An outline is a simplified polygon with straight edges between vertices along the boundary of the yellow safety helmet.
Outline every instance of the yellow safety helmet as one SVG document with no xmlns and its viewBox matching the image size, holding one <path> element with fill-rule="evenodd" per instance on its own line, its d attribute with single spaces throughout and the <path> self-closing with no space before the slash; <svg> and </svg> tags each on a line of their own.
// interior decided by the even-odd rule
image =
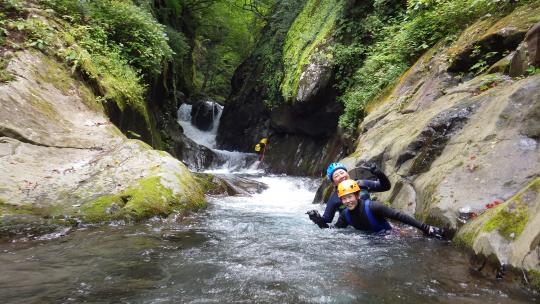
<svg viewBox="0 0 540 304">
<path fill-rule="evenodd" d="M 262 143 L 266 145 L 268 143 L 268 139 L 266 138 L 262 138 L 260 141 L 260 143 Z"/>
<path fill-rule="evenodd" d="M 360 191 L 360 188 L 358 184 L 355 180 L 347 179 L 349 180 L 345 180 L 340 183 L 339 184 L 337 188 L 338 193 L 338 197 L 342 197 L 346 195 L 351 193 L 355 193 Z"/>
<path fill-rule="evenodd" d="M 254 152 L 258 152 L 262 149 L 261 148 L 260 144 L 256 144 L 254 150 L 256 151 Z"/>
</svg>

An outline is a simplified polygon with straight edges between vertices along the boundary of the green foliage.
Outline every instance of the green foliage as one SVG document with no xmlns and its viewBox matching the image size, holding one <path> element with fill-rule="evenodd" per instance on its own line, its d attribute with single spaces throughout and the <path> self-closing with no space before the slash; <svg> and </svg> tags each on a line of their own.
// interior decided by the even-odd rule
<svg viewBox="0 0 540 304">
<path fill-rule="evenodd" d="M 304 0 L 290 0 L 288 1 L 281 1 L 277 3 L 275 8 L 271 15 L 267 18 L 267 23 L 261 34 L 264 39 L 259 41 L 257 46 L 254 50 L 252 56 L 256 62 L 255 68 L 260 71 L 258 81 L 262 88 L 261 92 L 266 105 L 271 108 L 281 103 L 283 99 L 280 87 L 284 76 L 282 56 L 283 46 L 290 26 L 301 9 L 303 4 Z"/>
<path fill-rule="evenodd" d="M 167 42 L 167 37 L 164 31 L 164 27 L 155 21 L 153 17 L 138 7 L 126 2 L 107 0 L 94 0 L 88 7 L 88 15 L 94 20 L 93 23 L 101 28 L 106 29 L 107 37 L 121 47 L 121 51 L 130 64 L 147 74 L 154 75 L 160 73 L 163 62 L 171 58 L 172 52 Z"/>
<path fill-rule="evenodd" d="M 372 24 L 380 29 L 380 34 L 371 36 L 372 41 L 367 51 L 361 48 L 360 52 L 367 54 L 361 64 L 351 76 L 342 78 L 343 82 L 338 85 L 340 89 L 346 88 L 340 99 L 345 104 L 345 112 L 340 119 L 340 126 L 349 129 L 354 129 L 362 117 L 367 104 L 382 93 L 385 88 L 390 85 L 426 50 L 441 40 L 452 40 L 459 31 L 463 29 L 470 23 L 488 13 L 495 14 L 504 14 L 509 12 L 513 7 L 510 1 L 474 0 L 415 0 L 407 2 L 407 9 L 404 13 L 400 13 L 389 16 L 387 11 L 374 9 L 372 14 L 366 19 L 373 20 Z M 474 67 L 474 73 L 480 73 L 488 67 L 480 63 Z M 385 1 L 374 1 L 374 6 L 379 2 Z"/>
<path fill-rule="evenodd" d="M 160 25 L 148 12 L 134 5 L 130 2 L 114 0 L 96 0 L 89 2 L 83 2 L 76 0 L 47 0 L 42 3 L 58 11 L 64 18 L 74 23 L 102 29 L 106 39 L 99 41 L 111 44 L 115 44 L 129 64 L 147 76 L 152 76 L 161 72 L 161 68 L 164 62 L 171 58 L 173 53 L 167 42 L 167 37 L 164 30 L 164 26 Z"/>
<path fill-rule="evenodd" d="M 188 55 L 191 50 L 191 48 L 185 35 L 171 27 L 166 27 L 165 31 L 169 39 L 169 45 L 174 53 L 173 57 L 176 61 L 180 62 Z"/>
<path fill-rule="evenodd" d="M 538 67 L 530 66 L 526 71 L 528 75 L 539 75 L 540 73 L 540 68 Z"/>
<path fill-rule="evenodd" d="M 195 79 L 198 90 L 202 95 L 208 95 L 217 100 L 223 100 L 230 93 L 230 80 L 234 71 L 239 65 L 250 53 L 253 48 L 258 33 L 263 24 L 258 14 L 262 14 L 264 10 L 254 12 L 254 8 L 250 6 L 246 7 L 242 6 L 246 1 L 231 1 L 216 1 L 213 5 L 201 12 L 204 16 L 196 31 L 195 46 L 193 50 L 193 58 L 195 66 Z"/>
</svg>

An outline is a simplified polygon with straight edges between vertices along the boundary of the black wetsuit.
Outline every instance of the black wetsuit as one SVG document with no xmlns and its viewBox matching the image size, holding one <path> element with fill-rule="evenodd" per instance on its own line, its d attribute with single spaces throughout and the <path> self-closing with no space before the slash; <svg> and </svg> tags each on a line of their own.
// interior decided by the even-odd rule
<svg viewBox="0 0 540 304">
<path fill-rule="evenodd" d="M 408 215 L 393 209 L 376 201 L 372 201 L 368 199 L 359 199 L 358 205 L 355 209 L 351 210 L 346 209 L 341 211 L 338 220 L 335 225 L 336 228 L 344 228 L 350 225 L 357 229 L 372 232 L 376 232 L 383 230 L 391 229 L 386 219 L 392 219 L 409 225 L 417 228 L 425 232 L 429 229 L 429 226 L 419 221 Z M 366 211 L 366 204 L 368 204 L 368 208 L 371 215 L 371 221 L 370 216 Z M 373 222 L 374 219 L 376 223 Z"/>
<path fill-rule="evenodd" d="M 361 189 L 361 198 L 365 199 L 369 199 L 369 192 L 382 192 L 390 190 L 391 184 L 387 177 L 383 172 L 378 170 L 378 173 L 377 171 L 373 173 L 377 178 L 377 181 L 369 180 L 356 180 Z M 334 217 L 335 213 L 344 208 L 343 204 L 342 204 L 340 199 L 334 191 L 328 200 L 322 217 L 325 223 L 331 223 Z"/>
</svg>

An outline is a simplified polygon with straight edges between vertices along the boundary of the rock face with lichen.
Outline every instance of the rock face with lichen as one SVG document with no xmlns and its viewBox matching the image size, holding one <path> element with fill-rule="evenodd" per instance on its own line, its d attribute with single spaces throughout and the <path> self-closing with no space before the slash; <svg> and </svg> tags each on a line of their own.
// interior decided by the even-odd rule
<svg viewBox="0 0 540 304">
<path fill-rule="evenodd" d="M 538 142 L 540 138 L 540 76 L 535 71 L 538 67 L 537 54 L 540 13 L 539 5 L 521 7 L 503 19 L 497 20 L 489 16 L 472 25 L 451 45 L 437 45 L 421 57 L 399 80 L 395 86 L 369 114 L 360 126 L 360 134 L 355 152 L 342 161 L 351 168 L 365 160 L 376 161 L 389 176 L 393 186 L 392 191 L 378 194 L 380 199 L 428 223 L 456 232 L 456 241 L 471 249 L 477 254 L 528 272 L 530 281 L 540 282 L 540 233 L 538 187 L 540 172 L 540 154 Z M 469 209 L 480 215 L 465 226 L 457 219 L 460 208 Z M 493 202 L 504 202 L 492 209 Z M 487 72 L 479 73 L 478 67 Z"/>
<path fill-rule="evenodd" d="M 202 189 L 183 164 L 167 153 L 154 150 L 142 141 L 128 139 L 111 123 L 93 94 L 82 82 L 75 80 L 64 66 L 36 52 L 25 51 L 16 53 L 8 64 L 8 71 L 14 75 L 14 80 L 0 85 L 0 189 L 0 235 L 16 233 L 13 227 L 52 227 L 56 225 L 69 225 L 77 221 L 90 222 L 100 222 L 112 220 L 137 220 L 156 215 L 164 215 L 201 208 L 205 204 Z"/>
</svg>

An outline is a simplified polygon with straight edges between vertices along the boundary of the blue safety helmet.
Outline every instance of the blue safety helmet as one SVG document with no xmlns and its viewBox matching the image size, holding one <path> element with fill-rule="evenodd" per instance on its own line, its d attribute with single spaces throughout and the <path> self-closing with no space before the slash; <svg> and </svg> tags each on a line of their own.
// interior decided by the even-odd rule
<svg viewBox="0 0 540 304">
<path fill-rule="evenodd" d="M 327 176 L 330 181 L 333 182 L 333 180 L 332 176 L 335 171 L 339 169 L 343 169 L 343 170 L 347 171 L 347 168 L 341 163 L 335 162 L 337 163 L 332 163 L 328 166 L 327 171 Z"/>
</svg>

